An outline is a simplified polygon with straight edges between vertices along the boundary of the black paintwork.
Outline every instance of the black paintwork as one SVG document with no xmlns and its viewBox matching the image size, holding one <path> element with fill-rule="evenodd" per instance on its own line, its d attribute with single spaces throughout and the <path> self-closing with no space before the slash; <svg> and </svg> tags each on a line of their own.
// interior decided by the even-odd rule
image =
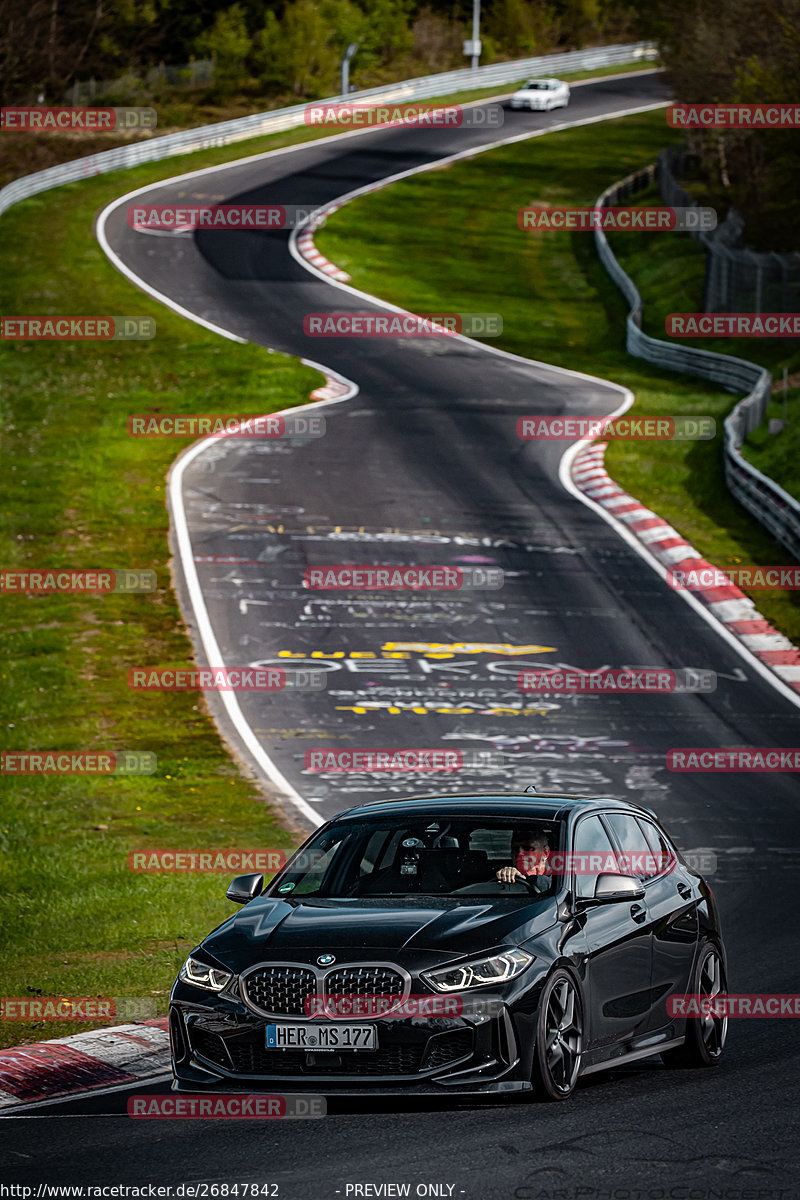
<svg viewBox="0 0 800 1200">
<path fill-rule="evenodd" d="M 719 920 L 710 888 L 679 856 L 672 870 L 646 882 L 639 902 L 580 903 L 569 875 L 557 880 L 554 895 L 528 895 L 520 884 L 507 896 L 419 895 L 348 899 L 280 896 L 277 890 L 292 868 L 292 859 L 263 892 L 213 931 L 192 955 L 238 976 L 258 964 L 314 965 L 320 954 L 335 953 L 336 965 L 394 963 L 411 977 L 410 992 L 434 994 L 419 972 L 517 946 L 534 955 L 534 961 L 515 979 L 464 994 L 489 993 L 502 999 L 501 1010 L 478 1021 L 466 1016 L 377 1020 L 379 1052 L 315 1055 L 306 1051 L 265 1051 L 266 1018 L 251 1010 L 237 990 L 215 993 L 176 980 L 171 998 L 176 1090 L 274 1089 L 335 1092 L 370 1087 L 383 1091 L 524 1091 L 530 1089 L 539 994 L 555 968 L 565 967 L 579 985 L 585 1016 L 582 1072 L 595 1070 L 681 1043 L 686 1022 L 667 1017 L 667 996 L 689 990 L 699 945 L 710 938 L 722 948 Z M 451 796 L 368 803 L 340 814 L 313 834 L 308 844 L 328 830 L 380 818 L 403 822 L 419 815 L 541 820 L 560 828 L 563 846 L 571 848 L 575 826 L 583 816 L 617 810 L 655 819 L 647 809 L 611 798 L 480 796 Z"/>
</svg>

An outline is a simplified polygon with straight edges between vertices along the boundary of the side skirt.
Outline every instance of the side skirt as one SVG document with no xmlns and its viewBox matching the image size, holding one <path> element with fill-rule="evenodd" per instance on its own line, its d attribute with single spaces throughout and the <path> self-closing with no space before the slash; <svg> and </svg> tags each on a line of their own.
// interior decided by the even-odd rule
<svg viewBox="0 0 800 1200">
<path fill-rule="evenodd" d="M 685 1040 L 684 1036 L 666 1041 L 627 1053 L 608 1060 L 596 1063 L 581 1070 L 580 1077 L 584 1076 L 650 1057 L 656 1054 L 682 1045 Z"/>
</svg>

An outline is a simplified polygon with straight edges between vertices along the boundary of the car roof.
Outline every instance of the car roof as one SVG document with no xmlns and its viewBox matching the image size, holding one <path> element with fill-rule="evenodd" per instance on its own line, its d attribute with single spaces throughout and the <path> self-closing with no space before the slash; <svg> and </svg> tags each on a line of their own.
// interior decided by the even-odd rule
<svg viewBox="0 0 800 1200">
<path fill-rule="evenodd" d="M 416 811 L 435 810 L 444 814 L 471 816 L 507 816 L 513 819 L 526 818 L 552 820 L 563 818 L 576 811 L 584 812 L 599 811 L 611 807 L 653 817 L 654 813 L 643 806 L 611 796 L 577 796 L 572 793 L 477 793 L 413 796 L 401 799 L 371 800 L 337 814 L 332 820 L 372 817 L 412 817 Z"/>
</svg>

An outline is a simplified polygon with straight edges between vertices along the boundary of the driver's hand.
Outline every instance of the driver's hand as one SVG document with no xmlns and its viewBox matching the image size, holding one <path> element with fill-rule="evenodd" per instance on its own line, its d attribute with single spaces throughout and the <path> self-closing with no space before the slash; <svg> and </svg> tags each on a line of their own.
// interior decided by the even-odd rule
<svg viewBox="0 0 800 1200">
<path fill-rule="evenodd" d="M 525 880 L 525 876 L 513 866 L 507 866 L 500 869 L 497 873 L 496 877 L 498 881 L 505 883 L 513 883 L 517 879 Z"/>
</svg>

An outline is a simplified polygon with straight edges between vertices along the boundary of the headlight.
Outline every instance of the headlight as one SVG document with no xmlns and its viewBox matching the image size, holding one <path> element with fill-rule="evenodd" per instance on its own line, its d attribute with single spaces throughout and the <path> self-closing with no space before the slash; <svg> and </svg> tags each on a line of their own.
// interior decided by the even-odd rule
<svg viewBox="0 0 800 1200">
<path fill-rule="evenodd" d="M 534 956 L 519 948 L 513 948 L 499 954 L 472 960 L 455 966 L 421 973 L 421 978 L 437 991 L 444 992 L 459 991 L 470 988 L 505 982 L 516 977 L 534 960 Z"/>
<path fill-rule="evenodd" d="M 229 982 L 232 978 L 232 974 L 207 965 L 189 956 L 182 967 L 179 974 L 180 979 L 192 985 L 214 991 L 221 991 Z"/>
</svg>

